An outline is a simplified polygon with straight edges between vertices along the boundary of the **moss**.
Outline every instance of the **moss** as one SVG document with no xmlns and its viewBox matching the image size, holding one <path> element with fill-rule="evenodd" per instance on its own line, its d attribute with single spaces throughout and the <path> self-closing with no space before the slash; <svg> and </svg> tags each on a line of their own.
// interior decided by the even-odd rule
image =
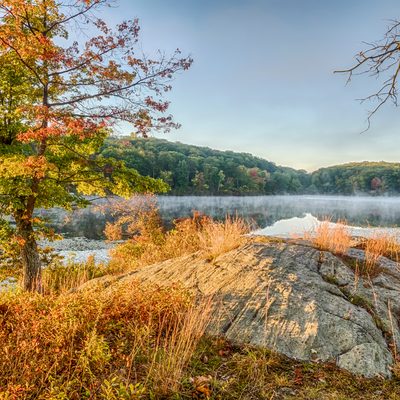
<svg viewBox="0 0 400 400">
<path fill-rule="evenodd" d="M 370 302 L 359 294 L 354 294 L 348 296 L 351 303 L 359 307 L 361 307 L 367 310 L 371 310 L 372 308 L 372 306 Z"/>
<path fill-rule="evenodd" d="M 349 297 L 350 293 L 346 287 L 339 287 L 339 288 L 343 294 L 347 297 Z"/>
<path fill-rule="evenodd" d="M 339 288 L 345 296 L 349 299 L 351 303 L 359 307 L 361 307 L 368 311 L 372 316 L 372 318 L 376 325 L 378 329 L 382 331 L 383 335 L 386 337 L 391 337 L 392 333 L 388 325 L 379 317 L 372 311 L 372 306 L 369 301 L 359 294 L 352 294 L 344 287 Z"/>
<path fill-rule="evenodd" d="M 325 281 L 331 284 L 333 284 L 337 286 L 338 284 L 338 280 L 335 276 L 329 275 L 327 276 L 325 276 Z"/>
<path fill-rule="evenodd" d="M 385 337 L 391 337 L 392 335 L 392 334 L 391 330 L 388 324 L 379 317 L 375 315 L 374 314 L 373 319 L 377 327 L 381 330 Z"/>
<path fill-rule="evenodd" d="M 357 259 L 342 255 L 340 258 L 343 262 L 361 277 L 368 276 L 371 278 L 378 276 L 384 269 L 377 263 L 371 260 L 367 261 L 363 261 L 361 262 Z"/>
</svg>

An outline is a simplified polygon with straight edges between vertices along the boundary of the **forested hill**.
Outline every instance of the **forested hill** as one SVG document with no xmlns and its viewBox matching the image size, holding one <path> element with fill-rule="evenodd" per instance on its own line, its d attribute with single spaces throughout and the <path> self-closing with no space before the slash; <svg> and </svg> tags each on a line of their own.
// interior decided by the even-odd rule
<svg viewBox="0 0 400 400">
<path fill-rule="evenodd" d="M 345 194 L 349 195 L 366 194 L 394 194 L 398 195 L 400 192 L 400 163 L 391 163 L 380 161 L 382 162 L 368 162 L 352 163 L 324 168 L 322 168 L 312 173 L 312 184 L 308 191 L 310 192 L 324 194 Z"/>
<path fill-rule="evenodd" d="M 172 194 L 227 195 L 244 194 L 281 194 L 288 193 L 295 194 L 302 193 L 311 185 L 311 176 L 307 171 L 278 166 L 273 163 L 246 153 L 237 153 L 230 151 L 219 151 L 208 148 L 189 145 L 155 138 L 143 139 L 122 138 L 122 139 L 108 138 L 100 153 L 101 157 L 111 157 L 124 160 L 126 166 L 137 170 L 140 174 L 162 179 L 172 187 Z"/>
<path fill-rule="evenodd" d="M 310 194 L 345 195 L 365 195 L 400 194 L 400 164 L 383 162 L 371 162 L 353 163 L 323 168 L 311 173 L 301 170 L 278 166 L 274 163 L 247 153 L 237 153 L 230 151 L 222 151 L 154 138 L 126 138 L 120 139 L 108 138 L 99 155 L 124 160 L 126 166 L 137 170 L 140 174 L 162 179 L 172 187 L 170 194 L 185 195 L 207 195 Z"/>
</svg>

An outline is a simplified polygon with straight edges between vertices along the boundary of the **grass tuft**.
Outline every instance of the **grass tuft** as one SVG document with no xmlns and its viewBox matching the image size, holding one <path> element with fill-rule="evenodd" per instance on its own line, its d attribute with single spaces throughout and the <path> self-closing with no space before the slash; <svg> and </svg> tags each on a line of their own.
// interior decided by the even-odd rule
<svg viewBox="0 0 400 400">
<path fill-rule="evenodd" d="M 372 254 L 378 256 L 382 256 L 392 260 L 393 261 L 398 262 L 398 257 L 400 250 L 399 238 L 398 233 L 394 232 L 387 232 L 377 229 L 370 229 L 369 234 L 365 238 L 363 243 L 359 247 L 366 251 L 367 253 Z"/>
<path fill-rule="evenodd" d="M 336 224 L 331 223 L 332 217 L 323 216 L 322 219 L 313 224 L 312 228 L 307 231 L 303 231 L 303 239 L 310 241 L 315 247 L 322 251 L 329 251 L 336 254 L 345 254 L 350 247 L 352 238 L 351 234 L 351 230 L 347 223 L 347 220 L 340 218 Z"/>
</svg>

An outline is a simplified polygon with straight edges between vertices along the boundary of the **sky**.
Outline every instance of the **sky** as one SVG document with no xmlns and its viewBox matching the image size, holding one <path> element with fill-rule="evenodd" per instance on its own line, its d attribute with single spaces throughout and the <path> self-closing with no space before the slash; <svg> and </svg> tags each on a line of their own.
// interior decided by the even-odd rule
<svg viewBox="0 0 400 400">
<path fill-rule="evenodd" d="M 356 53 L 367 48 L 363 42 L 372 42 L 382 38 L 390 19 L 400 18 L 400 4 L 398 0 L 241 0 L 119 0 L 118 7 L 104 11 L 101 17 L 112 25 L 126 19 L 139 18 L 140 32 L 139 41 L 146 53 L 155 56 L 158 49 L 171 53 L 178 47 L 184 55 L 192 53 L 194 65 L 177 77 L 172 84 L 173 90 L 164 98 L 172 103 L 169 110 L 181 127 L 166 134 L 158 133 L 156 137 L 216 149 L 250 153 L 281 165 L 309 171 L 332 165 L 362 161 L 400 161 L 400 110 L 388 103 L 372 117 L 370 130 L 361 134 L 367 127 L 367 110 L 373 109 L 375 103 L 360 103 L 359 99 L 374 93 L 381 82 L 366 75 L 356 77 L 346 86 L 347 76 L 332 72 L 354 66 Z M 129 128 L 123 126 L 123 133 L 130 134 Z"/>
</svg>

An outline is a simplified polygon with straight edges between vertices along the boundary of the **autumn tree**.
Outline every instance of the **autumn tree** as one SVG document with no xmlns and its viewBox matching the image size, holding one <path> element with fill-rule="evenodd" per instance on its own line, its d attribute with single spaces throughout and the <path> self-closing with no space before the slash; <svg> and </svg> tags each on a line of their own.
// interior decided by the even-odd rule
<svg viewBox="0 0 400 400">
<path fill-rule="evenodd" d="M 400 70 L 400 22 L 396 20 L 390 20 L 387 30 L 383 38 L 377 42 L 369 43 L 364 43 L 368 49 L 361 51 L 356 56 L 356 64 L 351 68 L 340 71 L 335 71 L 335 73 L 344 73 L 348 75 L 348 83 L 354 75 L 367 74 L 377 79 L 384 75 L 383 82 L 379 90 L 365 98 L 361 99 L 361 103 L 367 100 L 378 102 L 372 110 L 368 111 L 368 116 L 367 121 L 369 130 L 370 124 L 370 119 L 387 101 L 391 101 L 394 105 L 398 106 L 398 90 L 397 86 Z"/>
<path fill-rule="evenodd" d="M 373 190 L 377 190 L 381 188 L 382 187 L 382 183 L 380 179 L 377 177 L 376 177 L 372 179 L 371 183 L 371 187 Z"/>
<path fill-rule="evenodd" d="M 83 208 L 90 203 L 85 195 L 101 195 L 114 194 L 127 197 L 135 192 L 165 191 L 168 186 L 161 181 L 142 176 L 135 170 L 126 168 L 123 162 L 110 158 L 96 158 L 92 155 L 99 150 L 115 124 L 125 122 L 132 124 L 137 134 L 145 136 L 153 129 L 167 130 L 179 127 L 167 113 L 169 103 L 157 97 L 171 90 L 170 81 L 176 73 L 188 69 L 192 63 L 191 57 L 181 57 L 178 49 L 170 58 L 161 53 L 155 61 L 137 51 L 139 29 L 138 20 L 125 21 L 112 29 L 96 15 L 100 9 L 113 4 L 113 0 L 66 0 L 60 3 L 54 0 L 2 0 L 0 4 L 0 130 L 0 197 L 1 225 L 0 229 L 2 250 L 20 249 L 23 265 L 24 289 L 42 292 L 40 259 L 38 254 L 37 239 L 44 235 L 53 235 L 33 213 L 35 208 L 60 206 L 70 210 L 72 203 Z M 83 31 L 93 34 L 84 44 L 76 41 L 69 33 Z M 15 230 L 8 222 L 7 216 L 12 216 L 17 224 Z"/>
</svg>

